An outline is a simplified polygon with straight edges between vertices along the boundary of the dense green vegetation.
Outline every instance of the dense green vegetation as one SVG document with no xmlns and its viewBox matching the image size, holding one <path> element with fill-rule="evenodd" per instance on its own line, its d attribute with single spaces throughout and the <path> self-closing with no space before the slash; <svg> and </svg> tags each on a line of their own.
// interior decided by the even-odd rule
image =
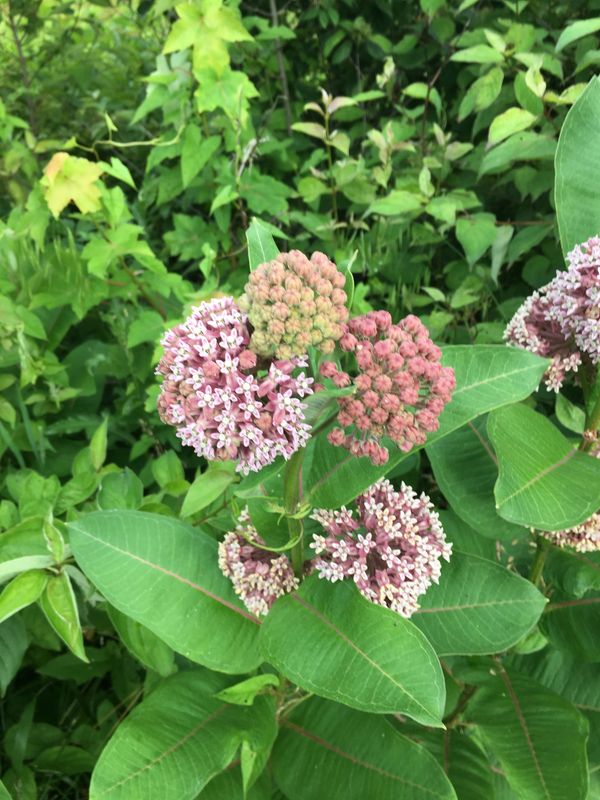
<svg viewBox="0 0 600 800">
<path fill-rule="evenodd" d="M 600 232 L 598 185 L 600 103 L 595 75 L 600 59 L 600 3 L 503 0 L 314 0 L 310 2 L 177 0 L 6 0 L 0 11 L 0 579 L 13 590 L 0 596 L 0 798 L 211 799 L 415 798 L 583 800 L 599 797 L 600 651 L 599 556 L 549 547 L 538 533 L 577 525 L 599 509 L 600 463 L 583 452 L 571 458 L 584 430 L 595 430 L 598 385 L 569 382 L 556 394 L 539 385 L 547 361 L 502 344 L 505 327 L 525 297 L 551 280 L 572 246 Z M 233 463 L 200 460 L 157 415 L 159 339 L 203 300 L 241 294 L 263 248 L 325 252 L 345 274 L 350 316 L 385 308 L 395 321 L 418 314 L 456 374 L 457 394 L 426 450 L 392 451 L 385 469 L 359 459 L 340 465 L 339 452 L 322 437 L 309 450 L 303 486 L 315 508 L 347 505 L 382 475 L 430 494 L 456 552 L 422 603 L 424 612 L 466 603 L 461 586 L 492 610 L 479 616 L 425 613 L 381 638 L 400 663 L 413 645 L 412 674 L 395 673 L 373 701 L 370 669 L 360 663 L 346 696 L 336 682 L 351 657 L 295 620 L 293 602 L 282 599 L 263 627 L 261 650 L 247 621 L 236 621 L 237 647 L 217 643 L 229 623 L 191 601 L 183 584 L 173 588 L 106 556 L 107 518 L 89 513 L 114 510 L 114 530 L 133 548 L 150 523 L 132 512 L 159 514 L 174 551 L 163 571 L 190 564 L 190 530 L 208 561 L 247 503 L 257 529 L 278 547 L 288 540 L 281 518 L 304 509 L 282 502 L 282 464 L 239 481 Z M 365 630 L 392 617 L 340 583 L 336 606 L 312 578 L 298 591 L 337 624 L 361 618 Z M 433 687 L 419 712 L 396 687 L 421 673 Z M 192 731 L 219 712 L 218 692 L 227 705 L 208 745 Z M 183 744 L 171 762 L 159 736 L 174 729 Z M 333 391 L 310 409 L 315 425 L 336 405 Z M 183 610 L 209 614 L 210 630 L 187 625 Z M 332 656 L 321 671 L 300 633 Z M 545 476 L 530 492 L 527 468 Z M 232 690 L 250 672 L 253 684 Z M 555 157 L 560 131 L 562 160 Z"/>
</svg>

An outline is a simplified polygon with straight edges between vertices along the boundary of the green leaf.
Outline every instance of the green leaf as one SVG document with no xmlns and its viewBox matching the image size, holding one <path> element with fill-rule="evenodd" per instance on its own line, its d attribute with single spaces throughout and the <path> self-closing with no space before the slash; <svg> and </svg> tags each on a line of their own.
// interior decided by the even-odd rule
<svg viewBox="0 0 600 800">
<path fill-rule="evenodd" d="M 234 704 L 247 706 L 252 705 L 257 696 L 272 688 L 279 688 L 281 683 L 279 677 L 273 674 L 268 673 L 254 676 L 232 686 L 227 687 L 216 694 L 217 699 L 223 700 L 225 702 Z"/>
<path fill-rule="evenodd" d="M 285 676 L 303 688 L 349 706 L 374 713 L 402 713 L 425 725 L 440 726 L 444 706 L 445 686 L 439 662 L 429 644 L 412 623 L 393 612 L 371 603 L 361 596 L 352 582 L 341 582 L 335 585 L 320 579 L 315 575 L 306 580 L 296 592 L 279 600 L 273 607 L 262 625 L 260 643 L 264 658 Z"/>
<path fill-rule="evenodd" d="M 587 791 L 587 762 L 585 746 L 587 735 L 587 722 L 575 708 L 561 697 L 527 678 L 499 668 L 500 674 L 478 689 L 468 708 L 469 719 L 476 724 L 485 743 L 498 759 L 508 781 L 521 800 L 585 800 Z"/>
<path fill-rule="evenodd" d="M 469 88 L 466 94 L 461 101 L 459 112 L 459 122 L 473 112 L 479 112 L 489 107 L 498 97 L 502 88 L 504 74 L 502 68 L 494 67 L 484 75 L 476 80 Z"/>
<path fill-rule="evenodd" d="M 554 594 L 543 619 L 543 630 L 557 648 L 570 653 L 575 657 L 584 661 L 600 661 L 600 642 L 598 638 L 598 632 L 600 625 L 600 592 L 591 592 L 580 598 L 572 599 L 559 593 Z"/>
<path fill-rule="evenodd" d="M 439 487 L 455 513 L 485 538 L 508 540 L 520 536 L 525 532 L 523 528 L 515 525 L 500 517 L 496 510 L 493 493 L 498 474 L 497 458 L 487 436 L 487 417 L 482 415 L 449 435 L 427 446 L 426 451 Z"/>
<path fill-rule="evenodd" d="M 600 31 L 600 17 L 583 20 L 579 20 L 567 26 L 561 33 L 555 47 L 555 51 L 558 53 L 571 44 L 579 39 Z"/>
<path fill-rule="evenodd" d="M 488 140 L 490 144 L 496 144 L 514 134 L 527 129 L 535 122 L 537 116 L 526 110 L 518 107 L 511 107 L 495 117 L 490 126 L 488 136 Z"/>
<path fill-rule="evenodd" d="M 103 421 L 93 434 L 90 443 L 90 454 L 92 466 L 95 470 L 99 470 L 102 466 L 106 458 L 107 444 L 108 419 L 106 416 Z"/>
<path fill-rule="evenodd" d="M 445 731 L 426 731 L 422 729 L 418 731 L 418 741 L 428 749 L 448 776 L 459 798 L 466 800 L 499 800 L 494 793 L 492 782 L 492 775 L 487 755 L 477 743 L 465 731 L 456 728 Z"/>
<path fill-rule="evenodd" d="M 487 174 L 500 172 L 515 161 L 548 160 L 553 159 L 556 151 L 556 141 L 552 138 L 529 131 L 523 131 L 512 136 L 487 152 L 482 160 L 479 172 L 480 176 Z"/>
<path fill-rule="evenodd" d="M 443 347 L 443 363 L 455 370 L 457 387 L 450 403 L 441 414 L 439 430 L 428 437 L 430 444 L 455 430 L 474 418 L 490 410 L 526 397 L 536 389 L 548 365 L 548 361 L 523 350 L 494 345 L 460 346 Z M 315 445 L 315 456 L 305 484 L 310 493 L 312 506 L 335 508 L 348 503 L 383 475 L 390 471 L 408 455 L 390 444 L 390 460 L 382 467 L 374 467 L 364 458 L 358 470 L 356 458 L 342 448 L 334 447 L 328 443 L 325 437 L 318 437 Z"/>
<path fill-rule="evenodd" d="M 234 758 L 242 742 L 247 741 L 256 752 L 268 752 L 276 733 L 274 701 L 260 696 L 250 708 L 228 705 L 212 696 L 225 686 L 224 677 L 202 670 L 190 670 L 170 677 L 160 683 L 141 704 L 134 709 L 119 727 L 102 752 L 93 772 L 89 800 L 147 800 L 153 796 L 165 800 L 194 800 L 212 777 L 226 768 Z"/>
<path fill-rule="evenodd" d="M 585 411 L 574 404 L 565 397 L 565 395 L 558 393 L 556 396 L 555 411 L 558 421 L 568 430 L 580 435 L 585 431 Z"/>
<path fill-rule="evenodd" d="M 245 609 L 233 592 L 230 581 L 223 576 L 217 565 L 217 543 L 209 536 L 175 519 L 136 511 L 105 511 L 87 515 L 69 524 L 71 546 L 81 568 L 112 605 L 148 628 L 174 649 L 192 660 L 223 672 L 240 673 L 255 669 L 261 662 L 257 644 L 259 621 Z"/>
<path fill-rule="evenodd" d="M 416 211 L 422 208 L 422 200 L 420 196 L 403 190 L 394 190 L 385 197 L 380 198 L 371 203 L 366 213 L 369 214 L 377 214 L 385 216 L 392 216 L 404 214 Z"/>
<path fill-rule="evenodd" d="M 283 717 L 281 730 L 275 745 L 272 758 L 274 778 L 288 800 L 323 800 L 325 786 L 327 800 L 439 800 L 456 800 L 456 795 L 447 777 L 427 750 L 397 732 L 383 717 L 351 710 L 335 703 L 316 698 L 304 701 L 289 717 Z"/>
<path fill-rule="evenodd" d="M 42 571 L 36 570 L 22 573 L 16 577 L 5 587 L 0 595 L 0 624 L 8 618 L 23 608 L 37 601 L 44 590 L 48 580 L 48 574 Z"/>
<path fill-rule="evenodd" d="M 561 130 L 555 162 L 555 203 L 562 251 L 565 255 L 575 246 L 600 232 L 600 198 L 594 188 L 600 179 L 600 140 L 596 134 L 598 120 L 600 116 L 600 79 L 594 76 L 582 95 L 567 114 Z"/>
<path fill-rule="evenodd" d="M 220 208 L 231 203 L 239 197 L 239 194 L 232 185 L 225 185 L 216 194 L 211 204 L 210 211 L 211 215 Z"/>
<path fill-rule="evenodd" d="M 500 652 L 512 646 L 531 630 L 543 612 L 546 602 L 542 594 L 528 581 L 498 564 L 472 555 L 454 552 L 449 563 L 444 563 L 439 584 L 432 585 L 421 600 L 420 608 L 411 618 L 430 641 L 439 655 L 480 655 Z"/>
<path fill-rule="evenodd" d="M 497 230 L 494 215 L 485 213 L 458 219 L 456 226 L 456 236 L 464 250 L 469 265 L 474 265 L 493 244 L 497 234 Z"/>
<path fill-rule="evenodd" d="M 13 800 L 7 789 L 5 787 L 2 781 L 0 781 L 0 800 Z"/>
<path fill-rule="evenodd" d="M 63 573 L 57 576 L 53 576 L 49 578 L 45 589 L 39 600 L 39 604 L 50 625 L 55 632 L 65 643 L 74 654 L 83 661 L 88 662 L 83 643 L 83 638 L 76 601 L 70 579 L 67 574 Z"/>
<path fill-rule="evenodd" d="M 192 516 L 200 511 L 209 505 L 222 495 L 225 491 L 236 479 L 236 475 L 230 471 L 224 469 L 210 468 L 207 471 L 197 477 L 190 487 L 184 499 L 180 513 L 182 517 L 187 517 Z"/>
<path fill-rule="evenodd" d="M 260 219 L 253 218 L 251 223 L 246 233 L 246 237 L 248 245 L 248 254 L 250 271 L 254 271 L 259 265 L 275 259 L 280 252 L 269 229 L 264 225 Z"/>
<path fill-rule="evenodd" d="M 0 624 L 0 694 L 3 698 L 7 688 L 18 671 L 29 643 L 27 633 L 21 617 L 13 617 Z"/>
<path fill-rule="evenodd" d="M 103 476 L 100 486 L 97 499 L 98 507 L 103 510 L 114 509 L 138 509 L 143 499 L 143 484 L 133 471 L 127 468 L 119 472 L 109 473 Z"/>
<path fill-rule="evenodd" d="M 488 421 L 488 432 L 498 458 L 499 475 L 495 488 L 496 506 L 500 515 L 509 521 L 543 530 L 559 530 L 571 527 L 589 518 L 600 506 L 600 461 L 576 449 L 573 442 L 565 438 L 547 418 L 521 403 L 493 412 Z"/>
<path fill-rule="evenodd" d="M 181 166 L 182 187 L 186 188 L 210 160 L 219 148 L 221 141 L 220 136 L 214 135 L 204 138 L 198 126 L 190 123 L 186 128 L 183 137 L 180 166 Z"/>
<path fill-rule="evenodd" d="M 489 63 L 501 63 L 504 57 L 494 48 L 487 45 L 480 44 L 457 51 L 451 55 L 450 60 L 455 62 L 476 63 L 480 64 Z"/>
<path fill-rule="evenodd" d="M 49 555 L 29 555 L 7 560 L 0 562 L 0 583 L 4 582 L 11 579 L 18 574 L 31 570 L 44 569 L 54 565 L 54 559 Z M 40 522 L 40 529 L 42 526 L 42 522 Z"/>
<path fill-rule="evenodd" d="M 317 138 L 323 141 L 326 139 L 326 131 L 324 126 L 318 123 L 302 122 L 298 122 L 291 126 L 292 130 L 303 133 L 312 137 Z"/>
<path fill-rule="evenodd" d="M 173 673 L 176 669 L 173 650 L 151 631 L 141 624 L 122 613 L 109 604 L 107 609 L 109 617 L 125 647 L 147 668 L 154 671 L 160 676 L 165 677 Z"/>
<path fill-rule="evenodd" d="M 104 172 L 114 177 L 135 189 L 136 188 L 135 183 L 127 166 L 119 159 L 113 156 L 109 164 L 105 162 L 99 162 L 99 166 L 101 166 Z"/>
<path fill-rule="evenodd" d="M 164 321 L 157 311 L 147 310 L 140 313 L 136 320 L 134 319 L 129 328 L 127 338 L 127 347 L 132 348 L 142 343 L 149 342 L 157 343 L 161 336 L 164 330 Z"/>
</svg>

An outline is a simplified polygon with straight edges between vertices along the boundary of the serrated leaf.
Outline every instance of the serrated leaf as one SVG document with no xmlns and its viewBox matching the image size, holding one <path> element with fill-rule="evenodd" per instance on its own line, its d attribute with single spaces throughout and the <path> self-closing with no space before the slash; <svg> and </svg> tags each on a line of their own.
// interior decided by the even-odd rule
<svg viewBox="0 0 600 800">
<path fill-rule="evenodd" d="M 104 170 L 100 165 L 79 157 L 72 156 L 65 152 L 57 152 L 52 158 L 44 170 L 44 176 L 41 182 L 47 204 L 55 219 L 70 202 L 74 202 L 82 213 L 88 213 L 96 211 L 100 208 L 100 190 L 95 184 Z"/>
<path fill-rule="evenodd" d="M 296 592 L 281 599 L 274 605 L 261 627 L 260 646 L 265 660 L 301 687 L 333 700 L 371 713 L 402 713 L 426 725 L 440 726 L 444 706 L 445 688 L 440 665 L 430 645 L 411 622 L 391 611 L 371 603 L 361 596 L 352 582 L 344 582 L 334 585 L 315 576 L 306 580 Z"/>
</svg>

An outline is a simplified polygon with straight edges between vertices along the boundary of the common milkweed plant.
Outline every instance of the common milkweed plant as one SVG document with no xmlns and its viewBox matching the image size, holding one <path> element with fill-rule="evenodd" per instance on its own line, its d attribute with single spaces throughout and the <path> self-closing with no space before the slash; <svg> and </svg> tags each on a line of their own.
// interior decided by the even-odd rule
<svg viewBox="0 0 600 800">
<path fill-rule="evenodd" d="M 122 486 L 100 511 L 79 515 L 65 526 L 48 522 L 46 536 L 56 564 L 41 591 L 55 631 L 84 659 L 70 579 L 82 584 L 92 605 L 106 606 L 125 643 L 149 667 L 143 698 L 115 730 L 93 770 L 90 800 L 233 798 L 305 800 L 475 798 L 505 797 L 585 800 L 588 795 L 587 739 L 598 706 L 600 498 L 600 239 L 580 222 L 577 182 L 557 157 L 557 210 L 567 265 L 507 319 L 505 345 L 436 345 L 417 316 L 396 317 L 384 310 L 352 314 L 353 275 L 322 253 L 279 252 L 269 226 L 255 219 L 247 230 L 250 276 L 240 296 L 213 296 L 196 305 L 163 334 L 157 366 L 159 418 L 174 430 L 173 445 L 194 449 L 199 471 L 179 510 L 159 504 L 155 513 L 136 510 Z M 176 658 L 161 667 L 155 653 L 174 650 Z M 0 600 L 6 606 L 16 585 L 9 583 Z M 558 155 L 572 146 L 567 132 Z"/>
</svg>

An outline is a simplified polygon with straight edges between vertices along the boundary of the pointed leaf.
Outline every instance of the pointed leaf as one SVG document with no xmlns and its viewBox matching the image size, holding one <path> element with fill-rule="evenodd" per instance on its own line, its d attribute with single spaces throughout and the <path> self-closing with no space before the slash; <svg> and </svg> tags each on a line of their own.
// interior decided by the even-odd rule
<svg viewBox="0 0 600 800">
<path fill-rule="evenodd" d="M 0 623 L 27 606 L 37 601 L 44 590 L 48 580 L 48 576 L 46 572 L 34 570 L 29 572 L 22 573 L 16 577 L 5 587 L 0 595 Z"/>
<path fill-rule="evenodd" d="M 77 605 L 70 579 L 63 573 L 57 576 L 50 577 L 44 591 L 39 600 L 40 607 L 54 631 L 77 657 L 86 662 L 88 661 L 84 648 L 82 632 L 79 620 Z"/>
<path fill-rule="evenodd" d="M 176 669 L 173 650 L 149 629 L 122 613 L 109 604 L 107 609 L 109 617 L 125 647 L 147 668 L 165 677 L 173 673 Z"/>
<path fill-rule="evenodd" d="M 259 621 L 244 608 L 234 593 L 229 580 L 224 577 L 217 566 L 217 542 L 203 532 L 173 518 L 140 512 L 115 510 L 89 514 L 69 524 L 71 546 L 81 568 L 113 606 L 147 627 L 175 650 L 194 661 L 225 672 L 240 673 L 255 669 L 261 661 L 257 646 Z"/>
<path fill-rule="evenodd" d="M 430 641 L 439 655 L 480 655 L 500 652 L 512 646 L 531 630 L 543 612 L 546 602 L 545 598 L 531 583 L 500 565 L 478 557 L 457 552 L 452 555 L 449 563 L 444 563 L 439 584 L 431 586 L 421 601 L 421 607 L 411 618 Z"/>
<path fill-rule="evenodd" d="M 21 617 L 13 617 L 0 624 L 0 696 L 4 696 L 7 688 L 17 672 L 29 643 L 27 633 Z"/>
<path fill-rule="evenodd" d="M 362 710 L 377 713 L 402 713 L 424 724 L 439 726 L 444 707 L 445 689 L 440 664 L 428 642 L 412 623 L 393 612 L 371 603 L 361 596 L 352 582 L 344 582 L 334 585 L 314 575 L 305 581 L 298 591 L 279 600 L 271 610 L 262 626 L 260 644 L 265 659 L 287 677 L 302 687 L 328 698 Z"/>
<path fill-rule="evenodd" d="M 269 229 L 261 223 L 259 219 L 254 217 L 246 233 L 250 271 L 254 270 L 261 264 L 266 263 L 276 258 L 279 253 L 279 250 Z"/>
<path fill-rule="evenodd" d="M 600 231 L 600 198 L 595 188 L 600 180 L 600 140 L 596 134 L 598 120 L 600 116 L 600 77 L 593 77 L 584 92 L 567 114 L 561 130 L 555 161 L 555 200 L 558 226 L 563 253 L 567 254 L 575 245 L 583 242 Z"/>
<path fill-rule="evenodd" d="M 275 744 L 272 760 L 275 781 L 289 800 L 323 800 L 325 786 L 327 800 L 448 800 L 456 800 L 456 795 L 447 777 L 427 750 L 400 734 L 381 716 L 359 712 L 318 698 L 312 698 L 302 703 L 290 716 L 283 718 L 281 732 Z"/>
</svg>

